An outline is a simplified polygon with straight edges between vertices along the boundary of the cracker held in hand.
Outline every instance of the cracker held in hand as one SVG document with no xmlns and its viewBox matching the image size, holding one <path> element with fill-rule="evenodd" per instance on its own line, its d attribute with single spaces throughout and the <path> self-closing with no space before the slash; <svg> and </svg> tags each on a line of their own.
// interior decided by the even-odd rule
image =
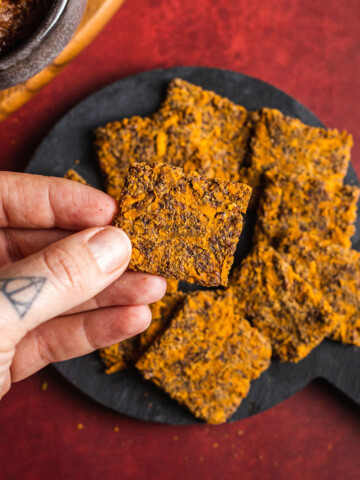
<svg viewBox="0 0 360 480">
<path fill-rule="evenodd" d="M 320 180 L 314 177 L 293 175 L 286 177 L 272 170 L 266 176 L 266 187 L 260 202 L 255 237 L 257 241 L 276 244 L 285 237 L 296 240 L 299 232 L 306 233 L 315 238 L 317 237 L 327 244 L 338 244 L 349 248 L 351 244 L 351 238 L 355 232 L 354 223 L 356 219 L 359 194 L 359 188 L 347 185 L 342 185 L 337 182 Z"/>
<path fill-rule="evenodd" d="M 256 247 L 249 256 L 244 259 L 240 267 L 233 274 L 230 283 L 236 297 L 238 311 L 266 336 L 270 339 L 274 355 L 282 361 L 289 361 L 296 362 L 303 358 L 327 336 L 332 332 L 335 322 L 334 315 L 329 305 L 323 301 L 321 294 L 316 291 L 296 273 L 290 265 L 271 247 Z"/>
<path fill-rule="evenodd" d="M 187 406 L 195 416 L 213 424 L 223 423 L 234 413 L 249 390 L 251 381 L 259 376 L 270 364 L 271 351 L 270 342 L 246 321 L 234 313 L 232 292 L 197 291 L 188 296 L 183 307 L 172 321 L 165 333 L 152 345 L 136 364 L 144 377 L 152 381 L 166 391 L 170 396 L 181 404 Z"/>
<path fill-rule="evenodd" d="M 285 240 L 279 247 L 286 259 L 300 276 L 305 279 L 317 290 L 321 293 L 331 306 L 337 318 L 336 326 L 329 336 L 333 339 L 345 343 L 360 346 L 360 253 L 354 250 L 348 249 L 338 245 L 325 246 L 318 240 L 316 249 L 312 246 L 315 242 L 303 237 L 297 240 L 296 244 L 290 243 Z"/>
<path fill-rule="evenodd" d="M 164 330 L 167 326 L 171 318 L 181 305 L 186 296 L 181 292 L 175 293 L 167 293 L 161 300 L 150 305 L 152 316 L 152 321 L 149 327 L 145 331 L 140 334 L 99 350 L 100 356 L 106 367 L 106 373 L 111 374 L 129 367 L 133 366 L 141 356 L 154 341 Z"/>
<path fill-rule="evenodd" d="M 250 143 L 248 181 L 252 187 L 257 187 L 260 182 L 261 175 L 272 168 L 286 175 L 297 174 L 308 174 L 324 180 L 342 181 L 346 174 L 350 158 L 352 144 L 352 136 L 345 131 L 341 132 L 335 129 L 330 130 L 308 126 L 297 119 L 286 116 L 276 109 L 263 108 L 258 113 L 258 117 Z"/>
<path fill-rule="evenodd" d="M 114 219 L 114 225 L 124 230 L 128 235 L 132 243 L 132 255 L 129 267 L 136 270 L 207 286 L 226 285 L 234 254 L 243 226 L 243 215 L 246 211 L 251 194 L 251 188 L 244 184 L 200 177 L 195 172 L 185 175 L 182 169 L 162 164 L 143 164 L 131 164 L 119 203 L 119 210 Z"/>
</svg>

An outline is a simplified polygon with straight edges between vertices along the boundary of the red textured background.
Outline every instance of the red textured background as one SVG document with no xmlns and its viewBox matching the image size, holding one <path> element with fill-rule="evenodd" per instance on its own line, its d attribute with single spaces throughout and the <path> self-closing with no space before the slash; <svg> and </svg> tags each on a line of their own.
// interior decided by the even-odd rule
<svg viewBox="0 0 360 480">
<path fill-rule="evenodd" d="M 300 479 L 360 479 L 360 411 L 348 400 L 324 383 L 317 381 L 289 400 L 267 412 L 241 422 L 216 427 L 200 426 L 175 427 L 139 422 L 110 412 L 83 397 L 50 368 L 15 386 L 0 404 L 0 480 L 85 479 L 210 479 Z M 335 1 L 331 0 L 251 0 L 129 0 L 100 35 L 65 71 L 30 102 L 0 125 L 0 169 L 23 170 L 38 142 L 68 109 L 97 89 L 117 79 L 148 69 L 178 65 L 200 65 L 226 68 L 258 77 L 284 90 L 304 103 L 328 126 L 348 129 L 354 136 L 353 162 L 358 173 L 360 169 L 359 78 L 360 4 L 358 0 Z M 45 379 L 49 388 L 43 392 L 40 387 Z M 84 429 L 76 428 L 80 422 Z"/>
</svg>

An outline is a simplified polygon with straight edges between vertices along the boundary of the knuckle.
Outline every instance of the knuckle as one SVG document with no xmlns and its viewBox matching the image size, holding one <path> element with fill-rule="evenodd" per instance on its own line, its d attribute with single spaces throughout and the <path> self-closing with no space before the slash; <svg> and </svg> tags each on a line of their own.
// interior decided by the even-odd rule
<svg viewBox="0 0 360 480">
<path fill-rule="evenodd" d="M 4 229 L 0 231 L 0 263 L 1 265 L 5 265 L 12 262 L 13 261 L 18 260 L 18 258 L 14 259 L 11 255 L 11 250 L 12 252 L 11 245 L 11 241 L 6 229 Z"/>
<path fill-rule="evenodd" d="M 50 249 L 44 251 L 44 262 L 51 273 L 60 284 L 65 288 L 71 290 L 83 290 L 83 275 L 78 261 L 65 249 L 60 246 L 55 246 Z"/>
<path fill-rule="evenodd" d="M 58 357 L 58 353 L 53 347 L 53 343 L 45 340 L 41 333 L 41 329 L 35 329 L 35 333 L 34 338 L 36 351 L 43 365 L 44 366 L 57 361 Z M 61 348 L 61 344 L 54 343 L 57 344 L 57 348 Z"/>
<path fill-rule="evenodd" d="M 15 352 L 15 348 L 12 344 L 12 343 L 4 341 L 0 343 L 0 376 L 1 376 L 10 368 L 12 360 L 14 356 Z"/>
<path fill-rule="evenodd" d="M 84 335 L 86 341 L 90 347 L 93 352 L 102 346 L 96 342 L 96 340 L 91 334 L 90 330 L 86 321 L 86 318 L 84 318 L 82 326 Z"/>
</svg>

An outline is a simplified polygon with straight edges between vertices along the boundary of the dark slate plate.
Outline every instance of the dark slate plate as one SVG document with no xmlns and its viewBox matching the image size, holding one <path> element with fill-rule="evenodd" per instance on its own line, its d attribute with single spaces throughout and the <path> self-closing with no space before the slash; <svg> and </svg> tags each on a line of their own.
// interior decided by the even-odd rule
<svg viewBox="0 0 360 480">
<path fill-rule="evenodd" d="M 63 176 L 69 167 L 74 167 L 76 159 L 80 159 L 80 164 L 75 167 L 94 187 L 102 188 L 101 178 L 97 169 L 92 146 L 92 129 L 107 122 L 134 115 L 146 115 L 155 111 L 164 97 L 167 84 L 173 78 L 180 77 L 227 97 L 251 110 L 265 106 L 280 109 L 284 114 L 299 118 L 309 125 L 322 126 L 321 122 L 307 109 L 293 98 L 266 83 L 239 73 L 215 69 L 192 67 L 180 67 L 171 69 L 150 71 L 119 81 L 106 87 L 88 98 L 73 109 L 55 126 L 37 150 L 27 169 L 28 173 Z M 342 345 L 326 340 L 306 358 L 297 364 L 272 362 L 271 367 L 257 380 L 253 383 L 249 394 L 231 420 L 238 420 L 263 411 L 281 402 L 302 388 L 315 378 L 325 378 L 360 405 L 360 348 Z M 134 369 L 106 376 L 97 354 L 93 353 L 87 356 L 56 364 L 55 368 L 59 371 L 75 386 L 98 402 L 118 412 L 145 420 L 175 424 L 186 424 L 199 422 L 190 413 L 149 382 L 143 380 Z M 248 216 L 237 254 L 237 262 L 248 251 L 254 219 Z M 354 185 L 360 184 L 351 165 L 345 182 Z M 355 249 L 360 249 L 360 227 L 353 241 Z"/>
</svg>

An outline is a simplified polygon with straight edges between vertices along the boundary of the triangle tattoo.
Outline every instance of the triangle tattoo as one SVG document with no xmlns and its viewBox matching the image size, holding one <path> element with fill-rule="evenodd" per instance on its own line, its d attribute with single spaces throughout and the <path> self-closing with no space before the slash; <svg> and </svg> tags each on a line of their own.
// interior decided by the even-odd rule
<svg viewBox="0 0 360 480">
<path fill-rule="evenodd" d="M 19 317 L 19 318 L 23 318 L 30 308 L 42 289 L 46 280 L 44 277 L 26 276 L 17 277 L 4 279 L 0 279 L 0 290 L 6 297 L 12 305 Z"/>
</svg>

